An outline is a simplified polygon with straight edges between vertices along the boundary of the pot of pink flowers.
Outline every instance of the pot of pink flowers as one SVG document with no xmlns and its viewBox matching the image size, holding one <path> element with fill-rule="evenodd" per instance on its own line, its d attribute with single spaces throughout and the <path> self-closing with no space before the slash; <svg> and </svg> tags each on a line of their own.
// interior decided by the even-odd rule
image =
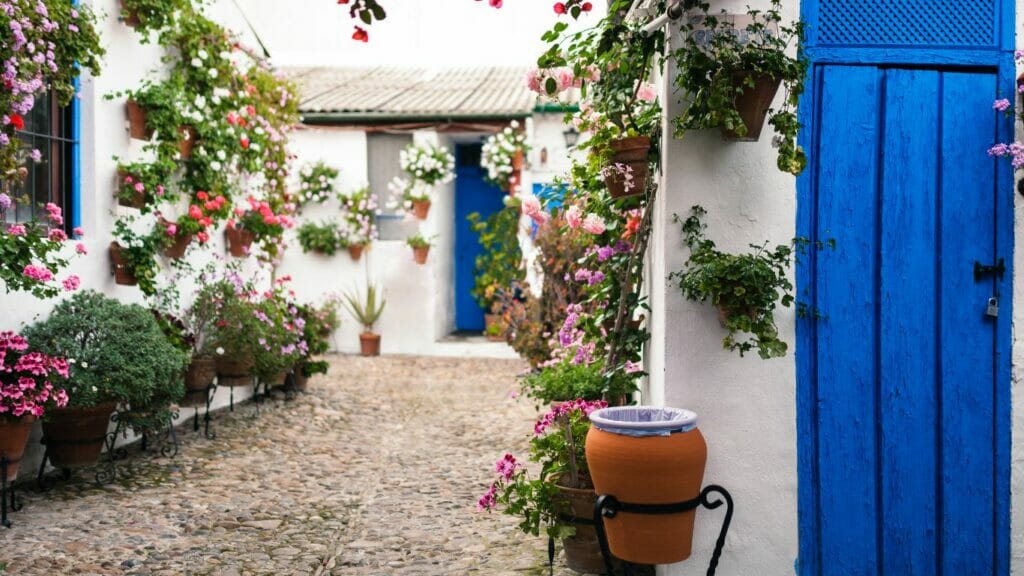
<svg viewBox="0 0 1024 576">
<path fill-rule="evenodd" d="M 68 364 L 64 359 L 53 357 L 37 352 L 28 352 L 28 341 L 15 332 L 0 332 L 0 478 L 10 482 L 17 478 L 19 468 L 33 424 L 51 408 L 60 408 L 67 404 L 68 396 L 60 384 L 68 375 Z"/>
</svg>

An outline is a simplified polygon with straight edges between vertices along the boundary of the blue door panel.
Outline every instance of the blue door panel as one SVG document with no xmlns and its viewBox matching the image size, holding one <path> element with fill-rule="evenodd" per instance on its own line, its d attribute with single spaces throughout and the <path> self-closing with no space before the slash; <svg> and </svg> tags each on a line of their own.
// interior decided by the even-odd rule
<svg viewBox="0 0 1024 576">
<path fill-rule="evenodd" d="M 479 150 L 466 150 L 466 147 L 480 149 L 480 144 L 467 144 L 457 146 L 456 157 L 460 159 L 456 170 L 455 193 L 455 243 L 455 319 L 456 329 L 462 331 L 482 331 L 484 327 L 484 311 L 471 296 L 475 281 L 475 260 L 482 250 L 477 233 L 473 231 L 466 217 L 475 212 L 480 213 L 482 220 L 502 209 L 504 193 L 498 188 L 485 182 L 479 163 Z M 476 157 L 476 162 L 463 162 Z"/>
<path fill-rule="evenodd" d="M 802 181 L 800 231 L 818 242 L 835 241 L 835 247 L 815 250 L 799 275 L 799 293 L 816 307 L 819 318 L 801 321 L 798 330 L 800 465 L 801 575 L 864 575 L 1005 574 L 1006 500 L 1000 480 L 1009 466 L 999 433 L 1003 412 L 997 405 L 1009 383 L 999 356 L 1000 340 L 1009 338 L 1003 322 L 984 315 L 987 299 L 999 295 L 1001 314 L 1010 307 L 1009 278 L 974 278 L 974 264 L 1006 256 L 996 232 L 1012 214 L 1000 209 L 1003 166 L 985 154 L 1002 128 L 990 105 L 998 95 L 998 72 L 821 64 L 812 70 L 814 111 L 801 117 L 816 131 L 802 140 L 811 143 L 811 173 Z"/>
</svg>

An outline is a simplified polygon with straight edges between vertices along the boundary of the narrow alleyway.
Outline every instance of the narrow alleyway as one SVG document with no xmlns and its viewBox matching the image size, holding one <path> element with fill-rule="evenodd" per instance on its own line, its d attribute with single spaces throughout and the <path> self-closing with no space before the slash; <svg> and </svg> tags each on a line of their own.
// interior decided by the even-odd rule
<svg viewBox="0 0 1024 576">
<path fill-rule="evenodd" d="M 308 393 L 291 402 L 271 401 L 256 419 L 251 404 L 217 416 L 214 441 L 192 433 L 190 424 L 181 427 L 182 452 L 174 459 L 138 455 L 134 446 L 128 463 L 130 476 L 100 489 L 82 480 L 62 485 L 47 493 L 26 491 L 24 510 L 13 516 L 14 528 L 0 531 L 0 563 L 9 575 L 117 574 L 146 575 L 234 575 L 546 574 L 546 541 L 520 534 L 513 517 L 475 512 L 475 502 L 493 476 L 493 462 L 509 448 L 523 455 L 536 413 L 531 403 L 509 398 L 524 364 L 513 360 L 388 357 L 377 358 L 333 357 L 330 376 L 313 379 Z"/>
</svg>

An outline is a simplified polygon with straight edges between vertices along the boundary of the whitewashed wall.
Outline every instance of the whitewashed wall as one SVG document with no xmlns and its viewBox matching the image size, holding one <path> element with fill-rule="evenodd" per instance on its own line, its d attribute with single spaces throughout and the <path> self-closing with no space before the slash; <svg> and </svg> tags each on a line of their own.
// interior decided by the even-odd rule
<svg viewBox="0 0 1024 576">
<path fill-rule="evenodd" d="M 713 307 L 690 302 L 665 277 L 681 268 L 687 256 L 673 213 L 685 217 L 695 203 L 708 210 L 709 236 L 725 251 L 744 251 L 749 243 L 788 243 L 795 235 L 795 178 L 775 169 L 776 150 L 771 147 L 770 126 L 757 144 L 725 142 L 718 130 L 687 134 L 682 142 L 665 133 L 664 182 L 660 188 L 651 250 L 650 285 L 652 310 L 652 339 L 648 354 L 651 376 L 644 402 L 688 408 L 696 411 L 710 451 L 704 484 L 717 483 L 729 489 L 738 505 L 718 573 L 724 576 L 760 574 L 792 575 L 798 552 L 794 331 L 793 310 L 783 309 L 777 316 L 781 336 L 792 346 L 785 358 L 763 361 L 755 354 L 743 358 L 722 348 L 723 331 Z M 722 511 L 699 511 L 692 559 L 660 571 L 671 576 L 704 574 L 722 521 Z M 663 97 L 668 105 L 666 118 L 674 117 L 681 111 L 674 87 L 668 86 Z M 746 1 L 714 3 L 732 12 L 745 11 Z M 787 2 L 785 17 L 798 18 L 798 2 Z"/>
<path fill-rule="evenodd" d="M 1019 416 L 1024 413 L 1024 388 L 1021 383 L 1024 379 L 1024 341 L 1019 336 L 1019 328 L 1024 322 L 1024 198 L 1015 193 L 1015 241 L 1013 295 L 1014 300 L 1012 361 L 1013 365 L 1012 400 L 1011 493 L 1011 573 L 1015 575 L 1024 574 L 1024 539 L 1020 536 L 1024 528 L 1024 418 Z M 1016 16 L 1017 43 L 1018 50 L 1022 45 L 1021 32 L 1024 28 L 1024 0 L 1016 0 Z M 1024 138 L 1024 127 L 1018 122 L 1016 129 L 1018 142 Z M 1024 68 L 1018 65 L 1018 73 L 1024 72 Z"/>
</svg>

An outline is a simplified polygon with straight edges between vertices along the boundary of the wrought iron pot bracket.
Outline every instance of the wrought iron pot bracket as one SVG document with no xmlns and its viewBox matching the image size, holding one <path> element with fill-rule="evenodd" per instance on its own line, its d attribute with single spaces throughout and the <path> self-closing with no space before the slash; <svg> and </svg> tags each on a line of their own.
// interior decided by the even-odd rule
<svg viewBox="0 0 1024 576">
<path fill-rule="evenodd" d="M 604 518 L 613 518 L 620 512 L 635 514 L 652 515 L 676 514 L 693 510 L 699 507 L 715 510 L 725 504 L 727 508 L 706 576 L 714 576 L 717 568 L 731 521 L 734 509 L 733 501 L 730 494 L 722 486 L 710 485 L 703 489 L 697 498 L 682 502 L 666 504 L 640 504 L 621 502 L 612 495 L 599 495 L 595 504 L 593 520 L 608 576 L 615 576 L 612 560 L 604 527 Z M 709 497 L 713 494 L 719 494 L 721 498 L 713 500 Z"/>
<path fill-rule="evenodd" d="M 8 518 L 8 511 L 16 512 L 20 510 L 22 506 L 16 495 L 15 489 L 12 482 L 8 478 L 8 465 L 20 463 L 22 459 L 9 459 L 5 452 L 0 455 L 0 525 L 7 528 L 11 528 L 11 523 Z"/>
</svg>

